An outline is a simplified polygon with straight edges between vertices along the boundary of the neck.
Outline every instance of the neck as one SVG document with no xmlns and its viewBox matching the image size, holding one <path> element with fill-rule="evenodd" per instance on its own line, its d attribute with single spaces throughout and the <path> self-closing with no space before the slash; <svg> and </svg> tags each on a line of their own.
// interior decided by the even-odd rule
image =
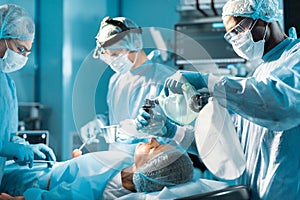
<svg viewBox="0 0 300 200">
<path fill-rule="evenodd" d="M 287 36 L 283 31 L 280 26 L 279 22 L 272 22 L 274 23 L 270 23 L 268 27 L 269 32 L 270 33 L 266 35 L 266 39 L 265 50 L 265 55 L 268 52 L 276 46 L 285 39 L 287 38 Z"/>
<path fill-rule="evenodd" d="M 4 55 L 6 50 L 6 47 L 4 39 L 0 39 L 0 58 L 3 58 Z"/>
<path fill-rule="evenodd" d="M 126 189 L 133 192 L 136 192 L 135 187 L 133 181 L 133 175 L 136 170 L 136 169 L 135 165 L 131 165 L 133 166 L 126 168 L 121 171 L 121 174 L 122 186 Z"/>
</svg>

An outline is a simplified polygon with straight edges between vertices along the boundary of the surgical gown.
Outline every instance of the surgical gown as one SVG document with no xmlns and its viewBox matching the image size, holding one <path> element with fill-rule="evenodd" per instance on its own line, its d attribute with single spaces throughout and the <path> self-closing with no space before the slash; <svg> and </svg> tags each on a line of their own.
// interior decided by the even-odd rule
<svg viewBox="0 0 300 200">
<path fill-rule="evenodd" d="M 287 38 L 266 54 L 264 55 L 262 64 L 254 71 L 253 76 L 248 78 L 224 77 L 214 85 L 214 96 L 220 104 L 226 107 L 231 111 L 237 114 L 235 123 L 244 151 L 246 158 L 246 169 L 243 174 L 237 181 L 238 184 L 243 184 L 248 185 L 251 189 L 251 199 L 275 200 L 278 199 L 300 199 L 300 153 L 299 149 L 300 135 L 300 41 L 292 38 Z"/>
<path fill-rule="evenodd" d="M 0 150 L 2 147 L 2 142 L 9 142 L 11 133 L 15 133 L 17 132 L 18 124 L 18 109 L 16 92 L 15 85 L 12 79 L 5 73 L 3 73 L 0 69 L 0 124 Z M 1 154 L 0 157 L 0 184 L 1 182 L 4 170 L 6 159 L 5 157 L 1 157 Z"/>
</svg>

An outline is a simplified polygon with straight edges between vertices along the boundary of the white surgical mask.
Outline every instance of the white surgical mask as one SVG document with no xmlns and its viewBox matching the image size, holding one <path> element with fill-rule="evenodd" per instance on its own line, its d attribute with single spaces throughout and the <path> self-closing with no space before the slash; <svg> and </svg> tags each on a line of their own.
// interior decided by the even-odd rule
<svg viewBox="0 0 300 200">
<path fill-rule="evenodd" d="M 3 57 L 4 58 L 0 58 L 0 68 L 2 72 L 6 73 L 10 73 L 18 70 L 22 68 L 26 65 L 28 58 L 28 57 L 22 55 L 17 53 L 16 52 L 12 50 L 7 47 L 7 50 L 6 51 Z M 5 40 L 6 46 L 8 45 L 7 44 Z"/>
<path fill-rule="evenodd" d="M 232 46 L 235 52 L 241 57 L 247 60 L 253 61 L 251 60 L 257 60 L 262 58 L 264 52 L 265 38 L 266 32 L 266 28 L 264 34 L 263 39 L 256 42 L 253 39 L 253 35 L 252 37 L 251 31 L 255 24 L 254 24 L 251 29 L 232 37 Z"/>
<path fill-rule="evenodd" d="M 109 64 L 112 69 L 117 73 L 125 74 L 127 72 L 133 67 L 135 63 L 137 58 L 137 53 L 135 56 L 135 61 L 133 62 L 128 59 L 128 54 L 130 53 L 125 53 L 127 54 L 121 54 L 115 57 L 106 55 L 107 54 L 102 54 L 100 55 L 100 59 L 101 59 L 107 63 L 108 64 Z"/>
</svg>

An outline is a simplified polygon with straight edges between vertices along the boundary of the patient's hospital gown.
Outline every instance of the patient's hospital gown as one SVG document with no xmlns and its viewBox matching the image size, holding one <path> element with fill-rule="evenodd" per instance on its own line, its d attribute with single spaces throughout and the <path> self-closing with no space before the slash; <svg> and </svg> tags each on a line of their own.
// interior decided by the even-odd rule
<svg viewBox="0 0 300 200">
<path fill-rule="evenodd" d="M 266 54 L 263 58 L 264 62 L 256 69 L 252 77 L 246 78 L 235 78 L 223 77 L 214 87 L 214 96 L 219 103 L 235 113 L 239 114 L 236 119 L 235 124 L 240 135 L 246 158 L 246 169 L 244 173 L 238 180 L 238 184 L 243 184 L 248 185 L 251 189 L 251 199 L 299 199 L 300 195 L 300 153 L 299 149 L 300 137 L 300 48 L 300 42 L 291 38 L 287 38 Z"/>
<path fill-rule="evenodd" d="M 124 168 L 131 166 L 133 162 L 132 156 L 126 153 L 110 151 L 102 151 L 87 154 L 61 163 L 55 164 L 52 169 L 38 170 L 34 173 L 30 173 L 30 169 L 26 170 L 33 177 L 26 176 L 26 171 L 22 176 L 17 175 L 18 169 L 7 174 L 7 176 L 2 180 L 7 181 L 1 187 L 1 192 L 6 192 L 12 195 L 22 195 L 24 191 L 25 199 L 36 200 L 62 200 L 71 199 L 78 200 L 105 199 L 113 199 L 131 193 L 122 187 L 120 172 Z M 49 189 L 46 188 L 49 183 Z M 30 180 L 24 180 L 25 178 Z"/>
</svg>

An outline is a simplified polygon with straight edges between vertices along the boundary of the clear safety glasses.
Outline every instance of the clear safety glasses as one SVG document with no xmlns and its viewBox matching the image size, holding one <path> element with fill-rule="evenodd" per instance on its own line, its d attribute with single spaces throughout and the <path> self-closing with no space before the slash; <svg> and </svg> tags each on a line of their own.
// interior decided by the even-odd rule
<svg viewBox="0 0 300 200">
<path fill-rule="evenodd" d="M 109 65 L 110 65 L 115 62 L 119 60 L 122 60 L 123 57 L 128 57 L 129 51 L 127 50 L 114 50 L 116 51 L 104 50 L 106 51 L 101 51 L 99 56 L 101 60 L 102 60 Z"/>
<path fill-rule="evenodd" d="M 231 44 L 232 42 L 232 38 L 237 35 L 246 31 L 247 30 L 251 30 L 254 26 L 257 20 L 254 21 L 253 19 L 249 18 L 244 18 L 242 21 L 226 33 L 225 32 L 224 39 Z"/>
<path fill-rule="evenodd" d="M 12 39 L 12 40 L 19 51 L 18 53 L 17 51 L 18 54 L 23 55 L 24 54 L 28 55 L 32 52 L 25 47 L 21 45 L 14 39 Z"/>
</svg>

